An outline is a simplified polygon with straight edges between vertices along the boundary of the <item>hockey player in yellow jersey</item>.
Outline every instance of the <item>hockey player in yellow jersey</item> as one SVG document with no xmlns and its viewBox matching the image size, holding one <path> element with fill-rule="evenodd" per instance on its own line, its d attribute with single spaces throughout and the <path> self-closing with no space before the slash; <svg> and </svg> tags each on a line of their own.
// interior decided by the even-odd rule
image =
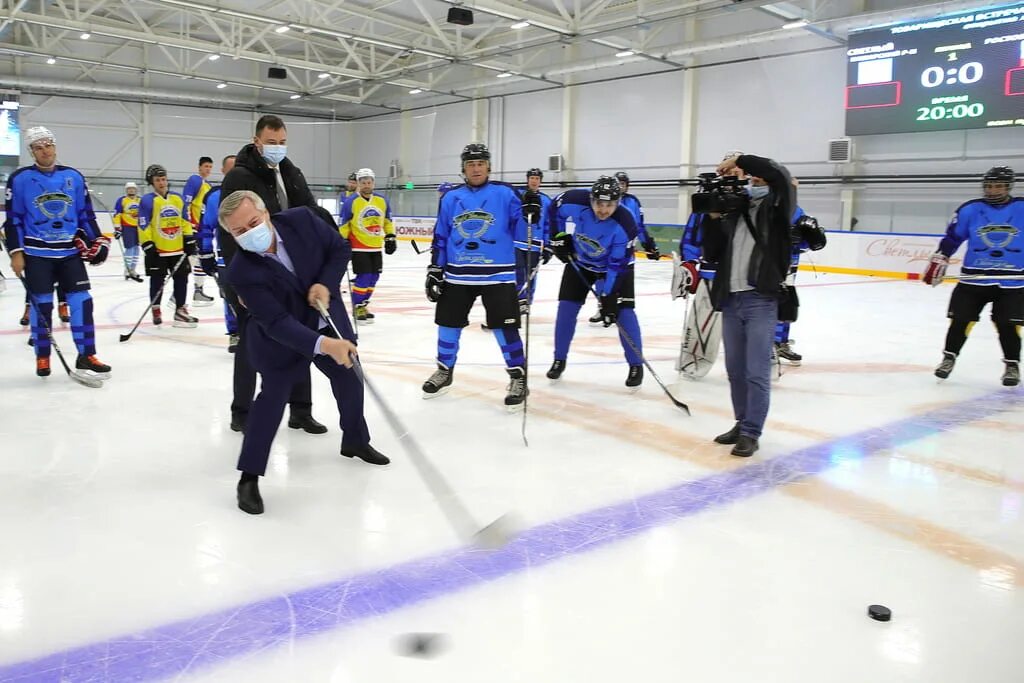
<svg viewBox="0 0 1024 683">
<path fill-rule="evenodd" d="M 187 299 L 188 258 L 182 259 L 183 255 L 195 256 L 198 251 L 196 238 L 190 222 L 185 217 L 186 206 L 182 195 L 169 191 L 169 182 L 165 168 L 155 164 L 146 169 L 146 181 L 154 190 L 142 197 L 139 208 L 139 235 L 144 255 L 146 271 L 150 278 L 153 325 L 161 325 L 160 290 L 167 275 L 173 271 L 173 299 L 175 304 L 174 327 L 197 327 L 198 319 L 190 315 L 186 305 Z"/>
<path fill-rule="evenodd" d="M 139 245 L 138 222 L 139 205 L 141 200 L 136 182 L 127 182 L 125 186 L 125 195 L 121 196 L 116 202 L 112 219 L 115 231 L 115 239 L 120 240 L 123 248 L 124 258 L 124 276 L 126 280 L 130 279 L 141 283 L 143 279 L 136 271 L 140 249 Z"/>
<path fill-rule="evenodd" d="M 207 156 L 200 156 L 198 163 L 197 172 L 189 177 L 183 189 L 184 201 L 186 211 L 185 216 L 192 226 L 194 234 L 198 235 L 204 207 L 206 195 L 210 192 L 211 187 L 207 180 L 213 170 L 213 159 Z M 194 283 L 193 306 L 211 306 L 215 299 L 205 293 L 203 289 L 206 276 L 197 256 L 190 256 L 189 260 L 191 264 Z"/>
<path fill-rule="evenodd" d="M 362 168 L 357 171 L 357 193 L 347 198 L 340 211 L 341 223 L 339 229 L 343 238 L 350 242 L 352 251 L 352 266 L 356 276 L 352 286 L 353 309 L 356 320 L 368 324 L 373 322 L 375 317 L 367 308 L 382 270 L 382 250 L 389 255 L 394 253 L 397 248 L 397 242 L 388 204 L 384 197 L 374 192 L 375 175 L 372 169 Z"/>
</svg>

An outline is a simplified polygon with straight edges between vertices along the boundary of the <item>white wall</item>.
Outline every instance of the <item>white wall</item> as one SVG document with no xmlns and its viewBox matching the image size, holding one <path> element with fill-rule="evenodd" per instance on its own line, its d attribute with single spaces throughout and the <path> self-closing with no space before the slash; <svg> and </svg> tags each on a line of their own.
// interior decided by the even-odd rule
<svg viewBox="0 0 1024 683">
<path fill-rule="evenodd" d="M 563 89 L 508 95 L 473 104 L 468 102 L 350 122 L 289 119 L 289 154 L 321 193 L 325 184 L 340 184 L 353 169 L 370 165 L 384 179 L 391 160 L 400 159 L 404 177 L 420 186 L 458 180 L 460 150 L 481 133 L 493 148 L 495 176 L 519 184 L 527 167 L 545 167 L 548 155 L 567 152 L 562 142 L 571 141 L 567 162 L 578 180 L 587 181 L 602 173 L 626 169 L 636 181 L 680 177 L 682 126 L 686 107 L 693 107 L 693 166 L 685 175 L 712 168 L 726 150 L 739 149 L 779 159 L 798 177 L 868 174 L 935 173 L 980 173 L 995 163 L 1021 164 L 1024 154 L 1019 131 L 999 129 L 856 137 L 855 163 L 839 166 L 825 162 L 827 140 L 843 136 L 844 51 L 839 47 L 794 55 L 691 68 L 695 84 L 693 101 L 683 101 L 683 71 L 577 86 L 568 99 Z M 50 125 L 59 137 L 61 159 L 96 179 L 140 179 L 146 162 L 164 163 L 174 180 L 184 180 L 202 153 L 217 159 L 240 148 L 250 138 L 256 114 L 179 106 L 126 104 L 101 100 L 24 96 L 24 125 Z M 855 188 L 853 210 L 860 230 L 939 231 L 957 204 L 978 194 L 974 184 L 954 186 L 867 185 Z M 635 187 L 651 222 L 676 222 L 685 211 L 679 190 Z M 828 227 L 839 225 L 839 187 L 807 184 L 800 189 L 800 203 Z M 702 55 L 704 63 L 754 55 L 770 48 L 753 46 L 742 51 L 723 50 Z M 563 131 L 563 101 L 575 102 L 569 131 Z M 423 201 L 407 202 L 417 213 L 434 203 L 425 193 Z M 717 25 L 710 22 L 700 31 L 702 40 L 714 34 Z M 148 127 L 148 157 L 140 134 Z M 793 48 L 805 46 L 806 38 L 800 38 Z M 575 78 L 593 77 L 584 71 Z"/>
</svg>

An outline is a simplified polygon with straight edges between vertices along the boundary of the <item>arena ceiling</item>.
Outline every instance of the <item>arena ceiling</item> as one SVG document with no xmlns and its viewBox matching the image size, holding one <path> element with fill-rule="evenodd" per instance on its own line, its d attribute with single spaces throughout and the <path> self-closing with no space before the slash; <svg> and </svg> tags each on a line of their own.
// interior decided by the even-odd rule
<svg viewBox="0 0 1024 683">
<path fill-rule="evenodd" d="M 536 0 L 286 0 L 246 2 L 242 0 L 6 0 L 0 14 L 0 88 L 26 92 L 270 111 L 347 119 L 534 90 L 551 89 L 731 61 L 842 47 L 848 30 L 897 19 L 922 17 L 979 6 L 980 2 L 908 2 L 896 0 Z M 473 25 L 463 26 L 446 22 L 452 6 L 473 11 Z M 271 67 L 284 70 L 284 78 L 267 77 Z"/>
</svg>

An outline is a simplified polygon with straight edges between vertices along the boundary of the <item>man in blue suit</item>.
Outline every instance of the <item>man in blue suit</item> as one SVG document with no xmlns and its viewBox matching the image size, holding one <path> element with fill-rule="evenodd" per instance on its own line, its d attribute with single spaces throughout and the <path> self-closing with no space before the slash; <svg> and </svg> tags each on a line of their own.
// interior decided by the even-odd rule
<svg viewBox="0 0 1024 683">
<path fill-rule="evenodd" d="M 265 474 L 270 449 L 294 384 L 308 375 L 310 361 L 328 377 L 337 402 L 343 434 L 340 454 L 376 465 L 387 465 L 390 460 L 372 447 L 363 414 L 363 387 L 352 365 L 356 355 L 355 336 L 338 292 L 351 252 L 336 230 L 306 206 L 285 210 L 271 217 L 263 201 L 255 192 L 239 190 L 222 199 L 218 213 L 219 222 L 241 248 L 226 271 L 227 282 L 234 287 L 253 322 L 244 343 L 251 363 L 262 376 L 261 390 L 253 404 L 238 463 L 242 475 L 238 485 L 238 507 L 249 514 L 262 514 L 264 507 L 258 488 L 258 477 Z M 338 340 L 318 311 L 317 301 L 325 304 L 344 338 Z"/>
</svg>

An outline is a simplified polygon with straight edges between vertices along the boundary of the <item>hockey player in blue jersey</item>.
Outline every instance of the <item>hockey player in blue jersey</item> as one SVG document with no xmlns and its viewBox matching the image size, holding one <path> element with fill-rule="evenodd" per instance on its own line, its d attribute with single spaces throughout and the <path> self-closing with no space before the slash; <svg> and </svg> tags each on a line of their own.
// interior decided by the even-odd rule
<svg viewBox="0 0 1024 683">
<path fill-rule="evenodd" d="M 950 320 L 942 360 L 933 373 L 942 380 L 948 377 L 967 338 L 986 304 L 992 303 L 992 320 L 996 328 L 1003 353 L 1004 371 L 1001 379 L 1003 386 L 1017 386 L 1020 382 L 1021 327 L 1024 323 L 1024 198 L 1010 196 L 1016 175 L 1010 167 L 998 166 L 990 169 L 983 177 L 983 197 L 966 202 L 956 210 L 946 232 L 922 277 L 925 283 L 936 286 L 942 282 L 950 258 L 963 242 L 967 243 L 960 279 L 951 296 L 947 316 Z"/>
<path fill-rule="evenodd" d="M 527 394 L 525 358 L 519 330 L 521 308 L 529 304 L 520 298 L 516 278 L 516 243 L 527 238 L 520 197 L 512 185 L 489 180 L 491 154 L 485 144 L 474 143 L 466 146 L 461 153 L 462 172 L 467 182 L 445 193 L 440 199 L 425 287 L 428 300 L 436 303 L 435 321 L 438 326 L 437 369 L 422 386 L 424 398 L 433 398 L 447 391 L 452 383 L 462 329 L 468 325 L 468 315 L 478 296 L 482 300 L 488 324 L 500 346 L 510 380 L 505 403 L 509 410 L 520 410 Z"/>
<path fill-rule="evenodd" d="M 793 303 L 797 303 L 796 298 L 795 280 L 799 265 L 801 255 L 809 250 L 817 251 L 825 247 L 827 237 L 815 218 L 806 214 L 801 207 L 797 206 L 793 215 L 791 262 L 786 283 L 792 293 Z M 775 353 L 780 362 L 783 361 L 790 365 L 799 366 L 802 362 L 802 355 L 793 350 L 790 335 L 791 324 L 795 321 L 796 306 L 788 308 L 780 303 L 780 319 L 776 324 L 774 344 Z M 794 320 L 783 320 L 786 310 L 791 310 Z M 792 180 L 796 187 L 796 179 Z"/>
<path fill-rule="evenodd" d="M 630 212 L 619 204 L 621 192 L 618 182 L 613 177 L 601 176 L 590 189 L 569 190 L 558 196 L 552 204 L 550 218 L 551 231 L 550 246 L 552 253 L 565 263 L 560 286 L 558 310 L 556 319 L 554 361 L 547 373 L 548 379 L 559 379 L 565 370 L 569 348 L 575 332 L 577 316 L 592 286 L 599 295 L 600 314 L 605 327 L 618 323 L 621 341 L 629 369 L 625 385 L 632 388 L 640 387 L 643 379 L 642 348 L 641 334 L 635 311 L 634 277 L 631 259 L 637 227 Z M 626 333 L 636 346 L 635 351 L 621 332 Z"/>
<path fill-rule="evenodd" d="M 15 275 L 24 277 L 32 299 L 31 326 L 36 356 L 36 374 L 43 377 L 50 375 L 50 331 L 52 327 L 53 289 L 58 282 L 66 293 L 71 313 L 71 330 L 78 353 L 75 369 L 106 380 L 112 369 L 96 357 L 93 306 L 89 280 L 84 264 L 101 265 L 109 253 L 109 240 L 103 236 L 97 224 L 85 179 L 78 170 L 58 164 L 55 136 L 47 129 L 38 125 L 25 131 L 26 144 L 36 164 L 18 169 L 7 179 L 5 237 Z"/>
<path fill-rule="evenodd" d="M 629 193 L 630 178 L 625 171 L 619 171 L 614 176 L 620 187 L 622 194 L 619 205 L 629 211 L 633 218 L 637 229 L 637 234 L 635 243 L 642 246 L 648 259 L 657 260 L 661 258 L 656 242 L 646 229 L 641 201 L 634 195 Z M 588 321 L 592 325 L 602 325 L 601 311 L 597 311 Z M 630 263 L 635 262 L 635 255 L 630 253 Z"/>
<path fill-rule="evenodd" d="M 222 189 L 218 186 L 206 194 L 198 236 L 199 261 L 205 273 L 216 279 L 219 288 L 226 267 L 219 243 L 218 214 Z M 229 337 L 227 352 L 235 353 L 239 342 L 238 325 L 233 307 L 222 293 L 226 330 Z M 236 155 L 227 155 L 222 160 L 222 175 L 225 176 L 234 166 Z"/>
<path fill-rule="evenodd" d="M 532 274 L 532 281 L 527 285 L 528 299 L 531 304 L 536 290 L 536 276 L 538 263 L 544 259 L 544 254 L 550 261 L 550 252 L 546 252 L 544 248 L 549 231 L 548 220 L 552 198 L 540 189 L 544 173 L 538 168 L 531 168 L 526 175 L 526 184 L 522 198 L 524 203 L 524 219 L 529 222 L 524 242 L 517 242 L 517 282 L 524 283 Z M 536 207 L 527 206 L 527 196 L 538 203 Z"/>
</svg>

